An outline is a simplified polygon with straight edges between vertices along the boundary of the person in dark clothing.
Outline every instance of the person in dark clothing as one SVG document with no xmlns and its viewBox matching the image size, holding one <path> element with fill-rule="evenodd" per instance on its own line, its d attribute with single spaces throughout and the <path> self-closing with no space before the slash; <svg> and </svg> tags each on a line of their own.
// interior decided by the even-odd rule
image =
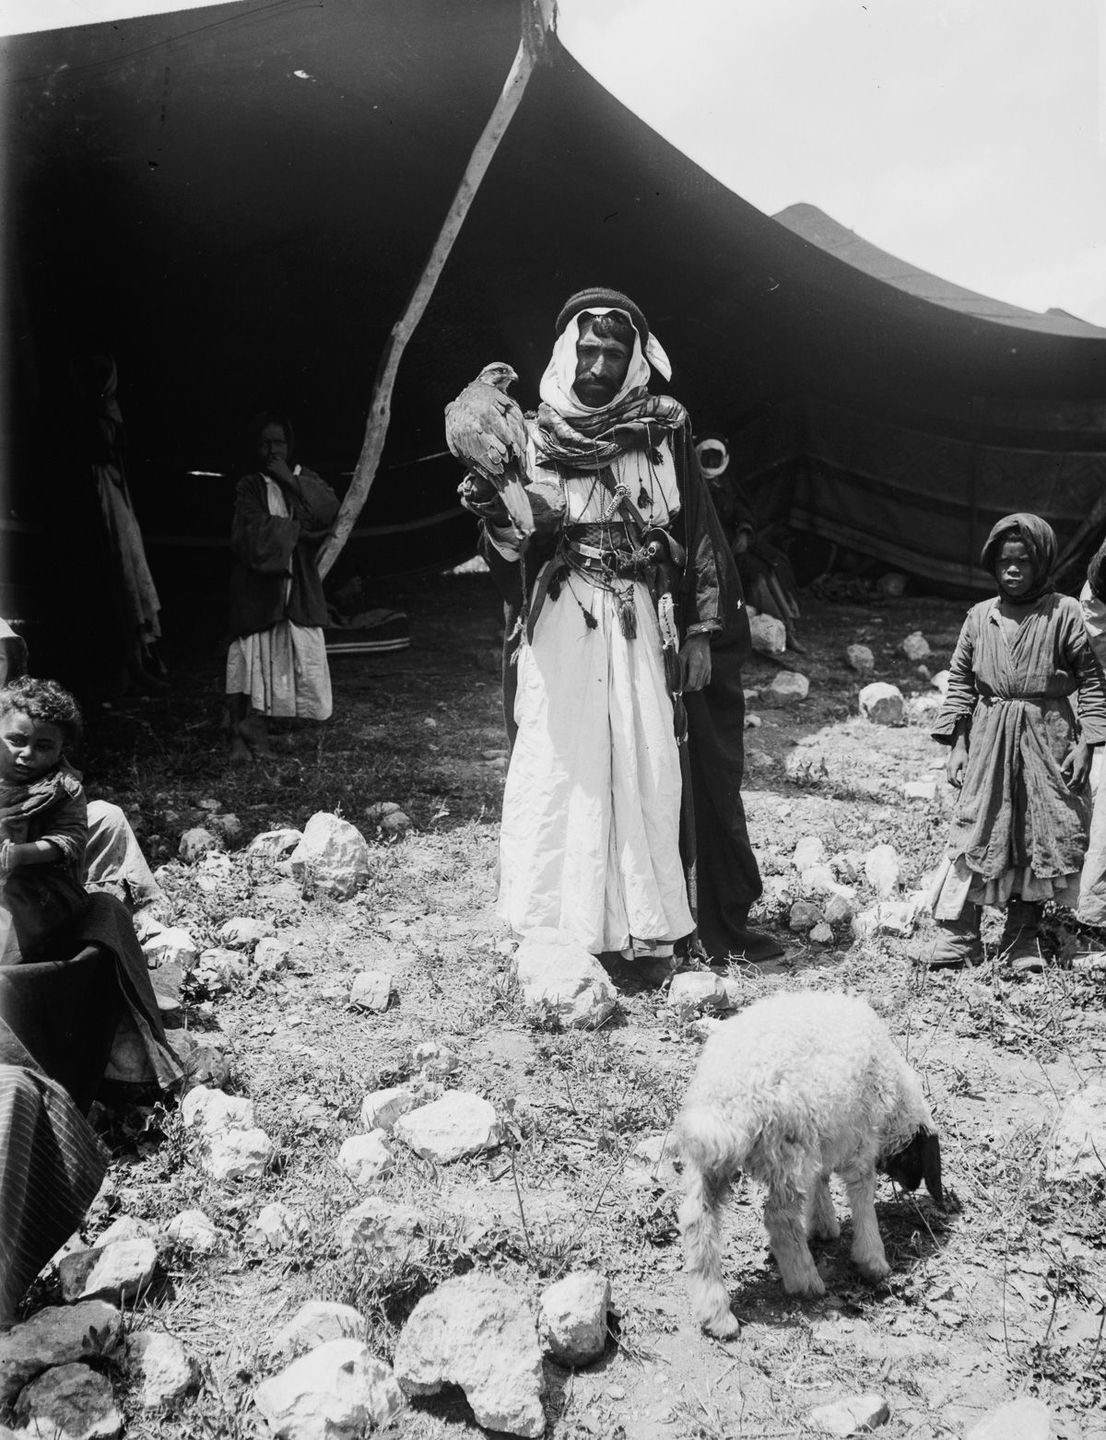
<svg viewBox="0 0 1106 1440">
<path fill-rule="evenodd" d="M 329 532 L 338 510 L 337 496 L 319 476 L 298 464 L 292 466 L 293 432 L 286 417 L 267 412 L 257 416 L 250 428 L 251 452 L 259 467 L 238 481 L 232 532 L 233 563 L 230 588 L 230 630 L 233 637 L 228 653 L 226 683 L 232 730 L 231 759 L 250 760 L 251 753 L 268 754 L 267 717 L 325 720 L 331 715 L 332 699 L 323 628 L 327 622 L 327 609 L 316 561 L 319 545 Z"/>
<path fill-rule="evenodd" d="M 556 386 L 543 380 L 543 405 L 532 425 L 543 468 L 558 471 L 570 487 L 575 476 L 601 472 L 600 457 L 611 451 L 610 466 L 630 474 L 621 456 L 645 453 L 644 475 L 669 462 L 679 499 L 677 540 L 688 556 L 674 588 L 683 608 L 680 656 L 684 672 L 683 697 L 689 734 L 690 786 L 694 804 L 694 835 L 687 834 L 688 808 L 685 804 L 680 841 L 688 866 L 691 898 L 697 901 L 698 938 L 712 963 L 723 964 L 732 956 L 760 961 L 784 953 L 772 938 L 748 928 L 749 909 L 762 892 L 759 870 L 750 844 L 742 799 L 744 699 L 740 668 L 749 652 L 749 629 L 738 574 L 700 474 L 685 411 L 674 400 L 649 395 L 643 387 L 625 393 L 625 374 L 612 397 L 585 395 L 580 387 L 581 345 L 594 332 L 594 314 L 624 316 L 648 361 L 666 375 L 646 346 L 656 344 L 638 307 L 615 291 L 593 290 L 573 296 L 556 324 L 559 338 L 570 325 L 580 337 L 575 387 L 560 408 L 548 401 Z M 524 629 L 536 634 L 538 614 L 564 587 L 563 606 L 573 598 L 595 618 L 594 584 L 587 590 L 573 568 L 573 550 L 588 559 L 571 526 L 541 524 L 521 563 L 503 539 L 498 497 L 479 494 L 470 476 L 461 486 L 465 503 L 485 520 L 484 552 L 505 605 L 504 715 L 512 750 L 517 736 L 515 711 L 516 657 Z M 629 499 L 655 513 L 660 501 L 641 479 Z M 533 490 L 538 516 L 543 514 L 542 483 Z M 556 568 L 564 569 L 564 582 L 557 584 Z M 575 497 L 565 491 L 570 512 Z"/>
</svg>

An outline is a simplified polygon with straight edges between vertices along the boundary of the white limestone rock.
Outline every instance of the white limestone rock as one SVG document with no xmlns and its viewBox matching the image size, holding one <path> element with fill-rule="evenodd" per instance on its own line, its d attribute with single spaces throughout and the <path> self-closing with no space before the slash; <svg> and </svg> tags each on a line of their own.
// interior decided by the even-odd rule
<svg viewBox="0 0 1106 1440">
<path fill-rule="evenodd" d="M 386 1132 L 382 1129 L 374 1129 L 370 1133 L 351 1136 L 342 1143 L 338 1155 L 338 1165 L 357 1187 L 366 1188 L 373 1185 L 389 1173 L 393 1165 L 393 1155 L 386 1142 Z"/>
<path fill-rule="evenodd" d="M 798 900 L 791 906 L 788 923 L 791 931 L 800 933 L 808 931 L 823 920 L 823 912 L 821 906 L 806 900 Z"/>
<path fill-rule="evenodd" d="M 314 1349 L 323 1344 L 338 1339 L 365 1340 L 368 1327 L 363 1316 L 353 1307 L 335 1302 L 321 1301 L 310 1301 L 303 1304 L 293 1317 L 275 1335 L 272 1342 L 274 1351 L 292 1356 Z"/>
<path fill-rule="evenodd" d="M 349 1003 L 352 1008 L 380 1013 L 388 1009 L 393 991 L 393 980 L 389 973 L 379 970 L 367 970 L 359 973 L 354 977 L 349 994 Z"/>
<path fill-rule="evenodd" d="M 897 851 L 889 844 L 883 843 L 874 847 L 865 858 L 864 865 L 865 873 L 869 883 L 881 898 L 890 898 L 898 893 L 900 882 L 900 865 Z"/>
<path fill-rule="evenodd" d="M 932 653 L 928 642 L 921 631 L 914 631 L 907 635 L 899 644 L 899 651 L 910 661 L 916 663 L 924 660 Z"/>
<path fill-rule="evenodd" d="M 910 697 L 905 704 L 906 717 L 911 724 L 926 728 L 931 728 L 944 703 L 941 695 L 934 691 L 928 691 Z"/>
<path fill-rule="evenodd" d="M 764 707 L 787 708 L 802 702 L 808 697 L 810 686 L 809 679 L 800 673 L 785 670 L 777 673 L 768 687 L 761 692 L 760 703 Z"/>
<path fill-rule="evenodd" d="M 875 664 L 875 658 L 871 649 L 867 646 L 860 644 L 852 644 L 846 647 L 845 654 L 846 663 L 855 672 L 862 675 L 867 675 L 874 672 Z"/>
<path fill-rule="evenodd" d="M 902 792 L 905 799 L 931 802 L 936 799 L 938 787 L 936 780 L 916 780 L 904 782 Z"/>
<path fill-rule="evenodd" d="M 247 1236 L 255 1245 L 272 1250 L 288 1250 L 295 1249 L 305 1242 L 309 1234 L 309 1226 L 301 1214 L 284 1203 L 278 1201 L 264 1205 L 248 1227 Z"/>
<path fill-rule="evenodd" d="M 909 937 L 914 931 L 918 913 L 918 905 L 915 899 L 902 901 L 881 901 L 852 917 L 852 933 L 857 940 L 870 940 L 882 934 Z"/>
<path fill-rule="evenodd" d="M 220 838 L 210 830 L 202 827 L 195 827 L 184 832 L 181 837 L 178 849 L 179 858 L 187 864 L 193 864 L 212 851 L 221 849 L 222 843 Z"/>
<path fill-rule="evenodd" d="M 903 724 L 905 715 L 905 700 L 899 688 L 887 682 L 873 682 L 860 690 L 858 700 L 860 714 L 873 723 L 888 726 L 898 726 Z"/>
<path fill-rule="evenodd" d="M 221 1090 L 199 1084 L 188 1092 L 181 1104 L 180 1113 L 183 1125 L 189 1129 L 195 1129 L 208 1138 L 222 1131 L 233 1129 L 251 1129 L 255 1123 L 253 1102 L 246 1097 L 228 1095 Z"/>
<path fill-rule="evenodd" d="M 339 1219 L 336 1230 L 339 1246 L 344 1253 L 353 1255 L 366 1264 L 378 1268 L 399 1266 L 424 1259 L 430 1247 L 424 1233 L 424 1212 L 414 1207 L 373 1196 L 348 1210 Z"/>
<path fill-rule="evenodd" d="M 133 1384 L 133 1392 L 142 1408 L 148 1410 L 167 1410 L 176 1407 L 199 1388 L 200 1370 L 196 1360 L 188 1354 L 182 1342 L 166 1332 L 149 1330 L 131 1334 L 127 1346 L 127 1363 Z"/>
<path fill-rule="evenodd" d="M 124 1339 L 122 1315 L 116 1307 L 101 1300 L 91 1300 L 70 1305 L 43 1308 L 25 1321 L 0 1334 L 0 1408 L 11 1405 L 19 1391 L 45 1369 L 112 1355 Z"/>
<path fill-rule="evenodd" d="M 121 1215 L 107 1227 L 103 1233 L 96 1238 L 95 1247 L 102 1247 L 117 1241 L 141 1239 L 152 1239 L 154 1233 L 149 1225 L 136 1217 L 129 1215 Z"/>
<path fill-rule="evenodd" d="M 539 1311 L 539 1334 L 545 1353 L 562 1365 L 581 1366 L 592 1362 L 604 1352 L 607 1339 L 607 1319 L 610 1300 L 610 1283 L 607 1277 L 595 1271 L 581 1271 L 572 1273 L 547 1288 L 541 1296 Z"/>
<path fill-rule="evenodd" d="M 363 1099 L 360 1114 L 361 1123 L 368 1130 L 390 1131 L 400 1117 L 418 1105 L 420 1101 L 412 1089 L 402 1086 L 395 1086 L 367 1093 Z"/>
<path fill-rule="evenodd" d="M 830 865 L 824 863 L 809 866 L 800 873 L 800 887 L 803 898 L 827 896 L 838 896 L 846 900 L 855 900 L 855 890 L 838 882 Z"/>
<path fill-rule="evenodd" d="M 604 1023 L 615 1010 L 617 997 L 614 987 L 599 962 L 576 942 L 559 930 L 543 927 L 526 933 L 515 954 L 515 968 L 524 1006 L 529 1015 L 538 1020 L 555 1019 L 568 1028 L 593 1028 Z"/>
<path fill-rule="evenodd" d="M 666 1004 L 677 1012 L 679 1019 L 686 1021 L 707 1012 L 717 1014 L 729 1008 L 729 996 L 722 978 L 707 970 L 678 973 L 671 978 Z"/>
<path fill-rule="evenodd" d="M 448 1047 L 436 1041 L 424 1041 L 414 1047 L 412 1055 L 413 1065 L 427 1077 L 434 1080 L 444 1079 L 456 1073 L 460 1068 L 460 1061 L 455 1052 Z"/>
<path fill-rule="evenodd" d="M 165 965 L 178 965 L 183 973 L 190 971 L 198 961 L 202 948 L 188 931 L 180 927 L 162 927 L 150 935 L 143 943 L 142 948 L 149 968 L 155 969 Z"/>
<path fill-rule="evenodd" d="M 1034 1397 L 1024 1396 L 1004 1404 L 989 1412 L 968 1431 L 965 1440 L 1049 1440 L 1052 1435 L 1051 1416 L 1049 1408 L 1044 1402 Z"/>
<path fill-rule="evenodd" d="M 265 936 L 259 939 L 253 954 L 253 963 L 256 968 L 266 974 L 272 974 L 289 967 L 291 960 L 291 947 L 287 941 L 271 936 Z"/>
<path fill-rule="evenodd" d="M 403 1410 L 406 1402 L 391 1370 L 358 1339 L 344 1338 L 327 1341 L 299 1358 L 276 1375 L 262 1382 L 254 1391 L 254 1404 L 266 1421 L 275 1440 L 360 1440 L 370 1429 L 388 1424 Z"/>
<path fill-rule="evenodd" d="M 461 1386 L 480 1426 L 535 1440 L 545 1433 L 546 1423 L 542 1400 L 544 1385 L 542 1357 L 533 1316 L 524 1297 L 492 1274 L 473 1273 L 448 1280 L 418 1302 L 399 1338 L 394 1358 L 395 1376 L 407 1395 L 435 1394 L 447 1383 Z"/>
<path fill-rule="evenodd" d="M 809 937 L 813 942 L 821 944 L 829 944 L 833 942 L 834 938 L 834 932 L 830 924 L 823 921 L 815 925 L 809 932 Z"/>
<path fill-rule="evenodd" d="M 63 1258 L 58 1267 L 59 1281 L 63 1299 L 68 1303 L 83 1300 L 101 1298 L 117 1303 L 134 1301 L 147 1293 L 157 1273 L 158 1259 L 155 1243 L 147 1238 L 115 1241 L 105 1245 L 71 1254 Z"/>
<path fill-rule="evenodd" d="M 109 1379 L 84 1364 L 64 1364 L 43 1372 L 23 1390 L 14 1406 L 14 1415 L 19 1427 L 20 1440 L 114 1440 L 123 1433 L 124 1417 L 116 1405 Z"/>
<path fill-rule="evenodd" d="M 812 1408 L 808 1417 L 810 1423 L 817 1433 L 841 1437 L 870 1432 L 887 1422 L 890 1416 L 889 1407 L 885 1398 L 873 1391 L 859 1395 L 847 1397 Z"/>
<path fill-rule="evenodd" d="M 848 924 L 852 919 L 855 912 L 855 905 L 853 901 L 841 895 L 831 895 L 825 902 L 823 909 L 825 923 L 832 925 L 841 925 Z"/>
<path fill-rule="evenodd" d="M 303 832 L 293 828 L 283 828 L 260 833 L 251 840 L 246 848 L 246 854 L 273 861 L 283 859 L 294 851 L 303 840 Z"/>
<path fill-rule="evenodd" d="M 419 1155 L 438 1164 L 448 1163 L 496 1148 L 502 1142 L 502 1129 L 493 1106 L 479 1095 L 463 1091 L 450 1091 L 429 1104 L 420 1106 L 401 1116 L 394 1125 L 393 1133 Z"/>
<path fill-rule="evenodd" d="M 820 865 L 826 860 L 825 848 L 822 840 L 818 836 L 808 835 L 800 838 L 796 844 L 792 857 L 792 864 L 797 871 L 802 872 L 814 866 Z"/>
<path fill-rule="evenodd" d="M 785 624 L 777 617 L 762 613 L 750 615 L 751 642 L 754 649 L 762 653 L 773 655 L 784 653 L 787 647 L 787 634 Z"/>
<path fill-rule="evenodd" d="M 166 1224 L 163 1231 L 164 1235 L 178 1246 L 200 1254 L 209 1254 L 219 1247 L 221 1236 L 220 1232 L 208 1215 L 198 1208 L 190 1208 L 177 1213 Z"/>
<path fill-rule="evenodd" d="M 950 673 L 947 669 L 938 672 L 930 677 L 929 684 L 944 697 L 947 693 L 950 677 Z"/>
<path fill-rule="evenodd" d="M 1051 1138 L 1048 1155 L 1048 1173 L 1052 1180 L 1070 1180 L 1082 1176 L 1102 1176 L 1102 1157 L 1106 1157 L 1106 1084 L 1092 1083 L 1083 1087 L 1067 1098 Z"/>
<path fill-rule="evenodd" d="M 272 935 L 272 923 L 248 917 L 235 917 L 224 923 L 217 932 L 220 940 L 227 948 L 252 949 L 261 940 Z"/>
<path fill-rule="evenodd" d="M 309 820 L 304 830 L 302 840 L 290 857 L 293 876 L 307 888 L 317 889 L 337 899 L 348 899 L 364 886 L 372 873 L 371 853 L 364 837 L 352 824 L 326 812 L 317 812 Z"/>
<path fill-rule="evenodd" d="M 271 1166 L 276 1151 L 270 1138 L 261 1128 L 232 1128 L 218 1131 L 210 1137 L 208 1152 L 204 1160 L 204 1171 L 217 1181 L 238 1181 L 246 1179 L 260 1179 Z"/>
</svg>

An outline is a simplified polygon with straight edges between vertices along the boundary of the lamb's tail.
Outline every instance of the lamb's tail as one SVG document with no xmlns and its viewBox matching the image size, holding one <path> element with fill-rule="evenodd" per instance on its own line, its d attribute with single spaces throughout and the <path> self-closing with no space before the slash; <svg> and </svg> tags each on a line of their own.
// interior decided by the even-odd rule
<svg viewBox="0 0 1106 1440">
<path fill-rule="evenodd" d="M 675 1144 L 686 1163 L 693 1165 L 706 1174 L 734 1173 L 742 1168 L 756 1138 L 750 1127 L 737 1126 L 713 1107 L 705 1104 L 693 1104 L 683 1109 L 675 1128 Z"/>
</svg>

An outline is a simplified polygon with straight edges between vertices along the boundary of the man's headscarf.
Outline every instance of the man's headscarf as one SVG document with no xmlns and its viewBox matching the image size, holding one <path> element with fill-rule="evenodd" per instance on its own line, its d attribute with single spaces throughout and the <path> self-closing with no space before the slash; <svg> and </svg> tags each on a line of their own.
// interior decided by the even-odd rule
<svg viewBox="0 0 1106 1440">
<path fill-rule="evenodd" d="M 1054 531 L 1048 523 L 1036 515 L 1019 512 L 1003 518 L 992 529 L 981 551 L 981 563 L 990 575 L 995 575 L 1003 543 L 1010 539 L 1020 540 L 1024 544 L 1035 567 L 1035 578 L 1031 588 L 1018 597 L 1019 604 L 1034 601 L 1052 589 L 1051 574 L 1056 559 L 1057 543 Z"/>
<path fill-rule="evenodd" d="M 729 464 L 730 457 L 727 439 L 720 432 L 704 431 L 696 438 L 695 448 L 701 471 L 706 479 L 714 479 L 724 474 Z M 720 460 L 714 461 L 706 458 L 714 452 L 720 455 Z"/>
</svg>

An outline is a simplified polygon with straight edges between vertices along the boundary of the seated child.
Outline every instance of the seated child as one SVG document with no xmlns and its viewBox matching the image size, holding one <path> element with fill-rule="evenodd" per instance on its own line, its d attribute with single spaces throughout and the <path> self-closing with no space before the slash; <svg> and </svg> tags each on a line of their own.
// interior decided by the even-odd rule
<svg viewBox="0 0 1106 1440">
<path fill-rule="evenodd" d="M 982 564 L 997 580 L 999 597 L 978 603 L 968 612 L 951 662 L 947 697 L 934 727 L 933 738 L 952 747 L 946 767 L 949 781 L 959 792 L 943 867 L 934 884 L 933 911 L 940 934 L 927 962 L 931 967 L 979 962 L 981 905 L 1006 907 L 1001 951 L 1015 972 L 1042 969 L 1037 930 L 1044 900 L 1074 905 L 1088 836 L 1090 749 L 1106 739 L 1106 693 L 1102 671 L 1087 638 L 1079 601 L 1054 591 L 1049 577 L 1057 554 L 1054 531 L 1036 515 L 1018 513 L 997 522 L 982 550 Z M 1078 696 L 1078 715 L 1070 701 Z"/>
<path fill-rule="evenodd" d="M 87 830 L 85 795 L 81 783 L 64 758 L 65 749 L 79 738 L 81 718 L 75 699 L 54 682 L 21 677 L 0 689 L 0 932 L 0 964 L 45 958 L 52 940 L 83 913 L 88 903 L 82 877 Z"/>
</svg>

